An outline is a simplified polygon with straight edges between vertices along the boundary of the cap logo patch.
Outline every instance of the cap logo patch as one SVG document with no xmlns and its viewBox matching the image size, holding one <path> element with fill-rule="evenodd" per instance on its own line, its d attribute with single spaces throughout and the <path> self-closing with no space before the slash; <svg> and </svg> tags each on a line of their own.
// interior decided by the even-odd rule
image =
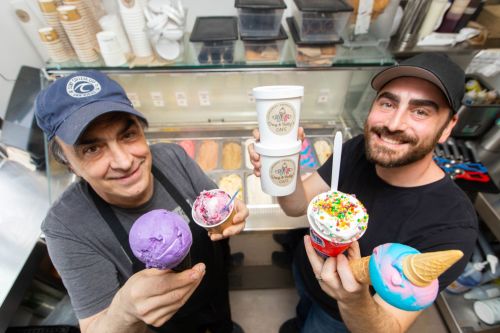
<svg viewBox="0 0 500 333">
<path fill-rule="evenodd" d="M 95 80 L 89 77 L 83 76 L 76 76 L 68 81 L 66 88 L 66 92 L 72 97 L 77 98 L 82 98 L 92 96 L 100 92 L 101 90 L 101 85 Z"/>
</svg>

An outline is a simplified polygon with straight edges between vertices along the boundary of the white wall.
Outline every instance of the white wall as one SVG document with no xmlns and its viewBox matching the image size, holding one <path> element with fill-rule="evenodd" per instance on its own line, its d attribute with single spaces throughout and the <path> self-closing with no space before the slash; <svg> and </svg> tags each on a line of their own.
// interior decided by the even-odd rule
<svg viewBox="0 0 500 333">
<path fill-rule="evenodd" d="M 25 65 L 39 68 L 43 66 L 43 62 L 18 23 L 8 0 L 1 0 L 0 3 L 0 33 L 0 73 L 8 79 L 13 80 L 17 77 L 18 72 L 21 66 Z M 14 82 L 8 81 L 0 77 L 0 117 L 4 118 L 8 102 Z"/>
</svg>

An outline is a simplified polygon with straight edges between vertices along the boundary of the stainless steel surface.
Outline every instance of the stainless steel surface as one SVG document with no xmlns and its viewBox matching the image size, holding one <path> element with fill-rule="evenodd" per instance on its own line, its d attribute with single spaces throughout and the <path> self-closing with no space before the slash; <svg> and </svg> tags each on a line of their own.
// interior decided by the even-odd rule
<svg viewBox="0 0 500 333">
<path fill-rule="evenodd" d="M 10 317 L 12 306 L 20 301 L 18 291 L 13 286 L 18 283 L 22 284 L 25 277 L 22 272 L 40 236 L 40 224 L 47 211 L 49 203 L 47 198 L 48 194 L 47 181 L 44 173 L 33 172 L 14 161 L 6 160 L 0 168 L 0 200 L 2 207 L 0 214 L 0 305 L 0 332 Z M 33 269 L 27 266 L 28 270 Z"/>
<path fill-rule="evenodd" d="M 464 299 L 463 295 L 453 295 L 446 292 L 441 292 L 436 300 L 439 310 L 451 333 L 460 333 L 479 332 L 483 333 L 490 332 L 500 332 L 500 325 L 488 325 L 480 321 L 474 312 L 473 307 L 474 301 Z"/>
<path fill-rule="evenodd" d="M 500 153 L 500 120 L 497 120 L 497 121 L 493 126 L 484 136 L 481 140 L 480 142 L 480 146 L 486 150 L 491 152 L 495 152 Z"/>
<path fill-rule="evenodd" d="M 479 215 L 487 225 L 493 233 L 495 235 L 496 239 L 500 240 L 500 195 L 497 194 L 479 193 L 475 201 L 475 207 Z"/>
</svg>

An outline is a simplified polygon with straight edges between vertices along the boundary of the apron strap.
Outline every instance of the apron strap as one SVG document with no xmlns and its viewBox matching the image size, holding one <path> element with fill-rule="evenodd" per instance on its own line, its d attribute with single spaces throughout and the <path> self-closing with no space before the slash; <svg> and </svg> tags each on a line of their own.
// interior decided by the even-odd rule
<svg viewBox="0 0 500 333">
<path fill-rule="evenodd" d="M 109 204 L 102 199 L 93 189 L 87 182 L 88 189 L 95 204 L 101 216 L 106 223 L 109 227 L 120 244 L 122 249 L 132 263 L 134 273 L 139 271 L 145 268 L 145 264 L 136 258 L 131 249 L 129 245 L 128 234 L 123 226 L 112 209 Z"/>
</svg>

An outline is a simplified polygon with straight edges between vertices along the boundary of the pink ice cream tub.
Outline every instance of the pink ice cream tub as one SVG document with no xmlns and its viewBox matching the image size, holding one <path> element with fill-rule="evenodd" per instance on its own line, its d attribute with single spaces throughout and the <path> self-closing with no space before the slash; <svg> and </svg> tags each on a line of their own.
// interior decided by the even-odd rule
<svg viewBox="0 0 500 333">
<path fill-rule="evenodd" d="M 222 234 L 223 230 L 232 225 L 233 218 L 235 214 L 234 204 L 234 200 L 227 209 L 223 209 L 231 199 L 230 195 L 226 192 L 220 189 L 214 189 L 207 191 L 202 191 L 196 199 L 192 207 L 192 216 L 194 221 L 211 233 L 218 233 Z"/>
<path fill-rule="evenodd" d="M 353 196 L 339 191 L 328 191 L 320 194 L 313 198 L 309 204 L 307 214 L 310 225 L 310 233 L 312 245 L 318 253 L 324 257 L 334 257 L 343 252 L 349 247 L 352 242 L 360 238 L 366 230 L 368 221 L 368 215 L 365 208 L 362 203 Z"/>
</svg>

